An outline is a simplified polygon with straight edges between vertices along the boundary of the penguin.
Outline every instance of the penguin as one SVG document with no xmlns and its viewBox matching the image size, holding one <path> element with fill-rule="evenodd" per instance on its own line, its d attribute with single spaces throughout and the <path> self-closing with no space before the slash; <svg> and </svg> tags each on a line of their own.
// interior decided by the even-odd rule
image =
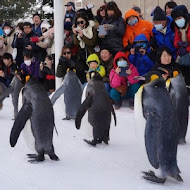
<svg viewBox="0 0 190 190">
<path fill-rule="evenodd" d="M 48 154 L 51 160 L 59 161 L 59 159 L 55 153 L 52 141 L 53 137 L 53 131 L 55 126 L 54 121 L 54 113 L 52 105 L 47 93 L 45 89 L 41 83 L 34 78 L 27 77 L 26 78 L 26 82 L 24 87 L 22 96 L 23 104 L 14 122 L 10 135 L 10 143 L 11 147 L 15 146 L 21 132 L 25 126 L 27 120 L 30 120 L 31 127 L 33 135 L 35 139 L 35 149 L 38 154 L 28 154 L 29 159 L 30 158 L 29 162 L 33 163 L 43 161 L 45 160 L 44 154 Z"/>
<path fill-rule="evenodd" d="M 106 91 L 102 78 L 99 73 L 92 71 L 94 72 L 90 72 L 90 80 L 87 85 L 85 90 L 86 96 L 85 94 L 86 99 L 84 101 L 81 105 L 77 113 L 75 120 L 75 125 L 77 129 L 80 129 L 81 121 L 83 117 L 87 110 L 88 110 L 88 120 L 91 125 L 92 125 L 93 131 L 93 139 L 92 141 L 84 139 L 85 142 L 93 146 L 97 146 L 95 145 L 103 142 L 102 141 L 106 144 L 108 144 L 109 139 L 110 141 L 109 134 L 111 119 L 111 113 L 113 114 L 115 122 L 115 127 L 116 125 L 116 117 L 112 104 L 111 100 L 109 96 Z"/>
<path fill-rule="evenodd" d="M 145 146 L 149 162 L 155 169 L 159 169 L 161 173 L 160 177 L 156 176 L 153 171 L 143 172 L 144 175 L 143 178 L 149 181 L 157 183 L 165 183 L 168 176 L 173 178 L 178 181 L 182 182 L 183 180 L 180 175 L 180 171 L 177 164 L 177 152 L 179 129 L 179 125 L 176 110 L 174 106 L 169 93 L 166 88 L 165 75 L 166 73 L 161 74 L 160 72 L 156 71 L 151 71 L 143 77 L 137 77 L 138 80 L 145 80 L 145 84 L 141 87 L 142 95 L 142 106 L 143 116 L 146 121 L 145 131 L 144 129 Z"/>
<path fill-rule="evenodd" d="M 180 128 L 179 129 L 179 136 L 178 143 L 180 144 L 184 144 L 186 143 L 186 139 L 185 139 L 187 131 L 188 126 L 189 110 L 189 102 L 188 93 L 184 79 L 183 75 L 182 74 L 179 70 L 174 69 L 170 71 L 169 72 L 169 77 L 170 77 L 166 82 L 166 84 L 170 94 L 170 96 L 175 107 L 177 112 L 177 116 Z"/>
<path fill-rule="evenodd" d="M 18 113 L 18 100 L 20 91 L 23 87 L 24 85 L 21 81 L 19 77 L 20 77 L 19 75 L 15 75 L 12 80 L 8 88 L 7 87 L 5 91 L 4 89 L 4 91 L 0 96 L 0 101 L 2 101 L 11 94 L 12 98 L 12 101 L 14 109 L 14 119 L 15 119 Z"/>
<path fill-rule="evenodd" d="M 3 100 L 2 101 L 1 97 L 3 94 L 5 90 L 6 92 L 7 87 L 2 83 L 0 81 L 0 110 L 2 110 L 3 106 L 3 102 L 2 104 Z"/>
<path fill-rule="evenodd" d="M 67 72 L 64 78 L 63 83 L 56 91 L 53 95 L 51 99 L 52 104 L 54 105 L 54 104 L 59 97 L 63 94 L 64 94 L 64 98 L 65 108 L 66 118 L 63 118 L 63 120 L 66 120 L 75 119 L 76 114 L 81 104 L 82 89 L 82 85 L 75 72 L 75 69 L 71 68 L 69 68 L 68 67 Z"/>
</svg>

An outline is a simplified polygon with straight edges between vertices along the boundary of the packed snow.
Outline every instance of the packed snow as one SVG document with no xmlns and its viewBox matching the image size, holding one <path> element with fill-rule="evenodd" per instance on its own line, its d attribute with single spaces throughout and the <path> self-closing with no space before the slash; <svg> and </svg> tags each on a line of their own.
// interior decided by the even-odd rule
<svg viewBox="0 0 190 190">
<path fill-rule="evenodd" d="M 91 129 L 84 116 L 80 131 L 76 129 L 73 121 L 65 121 L 61 119 L 65 117 L 63 101 L 60 97 L 54 105 L 56 127 L 58 131 L 58 136 L 54 132 L 54 144 L 55 152 L 61 161 L 51 161 L 47 155 L 45 161 L 35 164 L 28 163 L 27 153 L 33 153 L 27 146 L 21 134 L 15 148 L 11 148 L 9 141 L 10 132 L 13 125 L 13 108 L 10 97 L 4 100 L 3 108 L 0 112 L 1 129 L 0 146 L 0 189 L 5 190 L 62 190 L 148 190 L 190 190 L 190 133 L 188 129 L 187 144 L 178 146 L 178 165 L 181 171 L 181 175 L 184 181 L 183 183 L 177 182 L 175 180 L 168 178 L 165 184 L 160 185 L 148 182 L 143 179 L 141 171 L 146 171 L 151 170 L 155 171 L 149 163 L 144 146 L 144 143 L 136 136 L 135 127 L 134 111 L 129 108 L 125 104 L 121 109 L 116 110 L 117 122 L 116 128 L 112 123 L 110 134 L 110 140 L 109 145 L 102 144 L 92 147 L 83 141 L 84 138 L 91 140 L 91 136 L 88 134 Z M 87 134 L 86 128 L 90 129 Z"/>
</svg>

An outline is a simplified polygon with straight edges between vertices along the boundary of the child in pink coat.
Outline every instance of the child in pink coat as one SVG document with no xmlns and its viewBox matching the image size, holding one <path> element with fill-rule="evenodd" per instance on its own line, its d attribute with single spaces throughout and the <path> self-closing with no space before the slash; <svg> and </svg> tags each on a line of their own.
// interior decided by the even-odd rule
<svg viewBox="0 0 190 190">
<path fill-rule="evenodd" d="M 115 109 L 119 109 L 122 105 L 122 99 L 129 99 L 129 103 L 132 110 L 134 106 L 134 96 L 138 89 L 139 89 L 140 85 L 138 80 L 134 79 L 135 76 L 139 76 L 139 74 L 136 68 L 133 64 L 130 64 L 127 57 L 125 53 L 121 52 L 118 52 L 115 56 L 114 60 L 113 65 L 114 66 L 110 73 L 109 77 L 110 81 L 110 84 L 112 88 L 110 92 L 110 97 L 114 100 L 115 104 Z"/>
</svg>

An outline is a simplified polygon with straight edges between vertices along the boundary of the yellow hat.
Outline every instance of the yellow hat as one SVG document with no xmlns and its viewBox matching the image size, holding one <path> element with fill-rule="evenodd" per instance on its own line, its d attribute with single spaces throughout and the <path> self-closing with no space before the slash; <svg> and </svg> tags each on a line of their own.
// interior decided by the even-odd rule
<svg viewBox="0 0 190 190">
<path fill-rule="evenodd" d="M 97 62 L 98 66 L 100 63 L 100 61 L 98 56 L 96 55 L 98 54 L 93 53 L 95 54 L 90 54 L 87 59 L 86 63 L 89 64 L 89 63 L 94 61 Z"/>
</svg>

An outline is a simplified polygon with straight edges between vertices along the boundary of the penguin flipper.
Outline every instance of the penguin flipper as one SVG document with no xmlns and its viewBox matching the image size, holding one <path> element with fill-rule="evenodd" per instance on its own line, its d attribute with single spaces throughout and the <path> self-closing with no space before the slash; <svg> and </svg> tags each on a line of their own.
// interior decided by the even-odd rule
<svg viewBox="0 0 190 190">
<path fill-rule="evenodd" d="M 92 105 L 92 95 L 88 95 L 84 102 L 82 103 L 76 115 L 75 121 L 75 125 L 77 129 L 80 129 L 81 121 L 83 117 L 86 112 Z"/>
<path fill-rule="evenodd" d="M 63 85 L 59 87 L 53 95 L 51 99 L 51 102 L 53 106 L 54 104 L 59 97 L 63 94 L 65 89 L 65 85 Z"/>
<path fill-rule="evenodd" d="M 159 116 L 155 113 L 149 113 L 146 119 L 145 136 L 145 144 L 148 157 L 149 160 L 151 165 L 156 169 L 160 168 L 159 167 L 159 164 L 157 154 L 157 149 L 158 139 L 160 127 Z"/>
<path fill-rule="evenodd" d="M 10 138 L 10 143 L 11 147 L 14 147 L 16 144 L 19 136 L 21 132 L 24 127 L 27 120 L 31 117 L 32 113 L 32 105 L 29 103 L 24 103 L 15 120 L 13 127 L 11 131 Z"/>
<path fill-rule="evenodd" d="M 3 93 L 0 97 L 0 102 L 1 102 L 7 97 L 14 91 L 14 86 L 12 86 L 10 85 L 7 89 L 6 88 L 4 92 L 3 90 Z"/>
</svg>

